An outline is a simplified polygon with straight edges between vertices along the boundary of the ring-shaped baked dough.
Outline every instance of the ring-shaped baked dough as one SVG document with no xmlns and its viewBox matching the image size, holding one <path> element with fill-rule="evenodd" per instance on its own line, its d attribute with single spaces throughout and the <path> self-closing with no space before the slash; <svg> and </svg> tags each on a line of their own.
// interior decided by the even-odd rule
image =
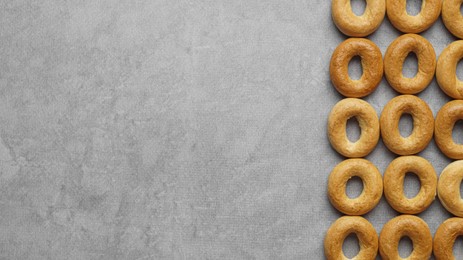
<svg viewBox="0 0 463 260">
<path fill-rule="evenodd" d="M 376 31 L 383 21 L 386 11 L 386 0 L 366 0 L 366 5 L 364 13 L 362 15 L 358 16 L 352 11 L 351 0 L 332 0 L 332 17 L 335 24 L 342 33 L 352 37 L 364 37 Z"/>
<path fill-rule="evenodd" d="M 393 209 L 401 213 L 410 214 L 417 214 L 428 208 L 435 199 L 437 187 L 437 175 L 431 163 L 422 157 L 414 156 L 405 156 L 397 158 L 390 163 L 384 174 L 384 192 L 386 199 Z M 412 172 L 419 178 L 421 185 L 420 190 L 416 196 L 410 199 L 405 196 L 404 191 L 404 181 L 406 174 Z"/>
<path fill-rule="evenodd" d="M 367 160 L 363 159 L 348 159 L 338 164 L 331 173 L 328 180 L 328 192 L 329 200 L 336 209 L 347 215 L 362 215 L 367 213 L 373 209 L 380 201 L 383 191 L 382 177 L 379 171 L 374 164 Z M 363 192 L 356 198 L 350 198 L 345 194 L 347 183 L 352 177 L 359 177 L 363 183 Z"/>
<path fill-rule="evenodd" d="M 435 124 L 435 141 L 437 145 L 444 154 L 448 157 L 454 159 L 463 159 L 463 144 L 457 144 L 453 139 L 452 134 L 455 123 L 459 120 L 463 120 L 463 100 L 455 100 L 447 103 L 443 106 L 437 114 Z"/>
<path fill-rule="evenodd" d="M 365 219 L 358 216 L 344 216 L 335 221 L 328 230 L 325 237 L 324 244 L 325 255 L 327 260 L 349 260 L 343 253 L 342 248 L 343 243 L 347 236 L 351 234 L 355 234 L 359 240 L 360 250 L 356 257 L 354 259 L 374 260 L 377 254 L 378 248 L 378 238 L 375 228 Z"/>
<path fill-rule="evenodd" d="M 420 13 L 414 16 L 408 14 L 406 8 L 406 4 L 407 0 L 387 0 L 386 4 L 387 10 L 387 15 L 392 25 L 399 30 L 405 33 L 419 33 L 424 31 L 433 25 L 433 24 L 438 18 L 441 12 L 442 0 L 422 0 L 422 5 Z"/>
<path fill-rule="evenodd" d="M 441 203 L 448 211 L 454 215 L 459 217 L 463 217 L 463 201 L 460 194 L 460 186 L 463 179 L 463 161 L 459 160 L 452 163 L 447 166 L 442 172 L 439 178 L 437 192 L 438 190 L 438 196 Z"/>
<path fill-rule="evenodd" d="M 463 81 L 459 80 L 456 73 L 458 63 L 463 57 L 463 40 L 459 40 L 452 43 L 445 48 L 442 52 L 438 59 L 436 73 L 436 77 L 438 84 L 443 91 L 449 96 L 455 99 L 463 99 Z"/>
<path fill-rule="evenodd" d="M 447 29 L 455 36 L 461 39 L 463 39 L 463 16 L 460 11 L 461 10 L 461 6 L 463 2 L 462 0 L 443 0 L 442 11 L 442 19 Z"/>
<path fill-rule="evenodd" d="M 455 256 L 453 254 L 453 250 L 454 244 L 458 236 L 463 236 L 463 218 L 450 218 L 445 221 L 440 225 L 435 234 L 434 239 L 433 245 L 434 255 L 437 260 L 455 260 Z"/>
<path fill-rule="evenodd" d="M 414 34 L 406 34 L 397 38 L 389 45 L 384 58 L 384 73 L 389 84 L 398 92 L 404 94 L 415 94 L 424 90 L 432 81 L 435 73 L 436 65 L 436 55 L 433 46 L 424 37 Z M 416 54 L 418 62 L 418 70 L 416 75 L 412 78 L 405 77 L 402 72 L 404 62 L 411 51 Z"/>
<path fill-rule="evenodd" d="M 423 150 L 429 143 L 433 137 L 434 125 L 434 120 L 432 112 L 428 105 L 424 101 L 417 97 L 412 95 L 402 95 L 394 98 L 389 101 L 384 108 L 381 114 L 380 121 L 381 134 L 384 144 L 393 152 L 399 155 L 410 155 L 415 154 Z M 404 114 L 410 114 L 413 119 L 413 130 L 410 136 L 404 137 L 400 134 L 399 125 L 400 118 Z"/>
<path fill-rule="evenodd" d="M 379 251 L 383 260 L 395 260 L 402 259 L 399 254 L 398 248 L 401 238 L 407 237 L 413 242 L 413 250 L 410 255 L 404 259 L 411 260 L 422 260 L 430 258 L 432 251 L 432 236 L 428 226 L 423 220 L 418 217 L 411 215 L 402 215 L 392 219 L 384 225 L 379 237 Z"/>
<path fill-rule="evenodd" d="M 328 134 L 329 140 L 333 148 L 339 153 L 346 157 L 354 158 L 363 157 L 369 154 L 374 149 L 378 142 L 380 134 L 378 117 L 374 108 L 364 100 L 352 98 L 347 98 L 340 101 L 335 105 L 330 113 L 328 121 Z M 361 131 L 360 139 L 355 142 L 351 142 L 347 137 L 346 128 L 347 121 L 353 117 L 357 118 Z"/>
<path fill-rule="evenodd" d="M 367 39 L 357 38 L 350 38 L 341 43 L 335 50 L 332 55 L 330 63 L 330 78 L 335 88 L 344 96 L 356 98 L 367 96 L 374 91 L 382 80 L 383 72 L 383 61 L 380 49 L 371 41 Z M 361 60 L 361 64 L 363 69 L 363 73 L 359 80 L 354 80 L 349 76 L 348 69 L 349 63 L 354 56 L 359 56 Z"/>
</svg>

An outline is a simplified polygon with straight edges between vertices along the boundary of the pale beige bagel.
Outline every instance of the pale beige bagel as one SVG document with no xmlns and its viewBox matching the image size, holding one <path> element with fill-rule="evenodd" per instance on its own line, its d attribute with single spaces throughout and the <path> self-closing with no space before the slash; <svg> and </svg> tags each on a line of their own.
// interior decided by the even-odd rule
<svg viewBox="0 0 463 260">
<path fill-rule="evenodd" d="M 424 37 L 414 34 L 406 34 L 397 38 L 389 45 L 384 58 L 384 73 L 389 84 L 398 92 L 402 94 L 415 94 L 424 90 L 431 82 L 434 76 L 436 67 L 436 55 L 433 46 Z M 411 51 L 416 54 L 418 62 L 418 73 L 412 78 L 408 78 L 403 75 L 402 71 L 404 62 Z"/>
<path fill-rule="evenodd" d="M 364 13 L 359 16 L 353 13 L 351 5 L 351 0 L 332 0 L 332 17 L 335 24 L 342 33 L 352 37 L 364 37 L 374 32 L 381 24 L 384 18 L 386 10 L 386 0 L 366 0 L 366 5 Z"/>
<path fill-rule="evenodd" d="M 453 249 L 455 241 L 458 236 L 463 236 L 463 218 L 450 218 L 445 221 L 440 225 L 435 234 L 434 239 L 433 247 L 434 253 L 436 260 L 455 260 L 453 253 Z"/>
<path fill-rule="evenodd" d="M 409 257 L 405 258 L 408 260 L 425 260 L 430 258 L 432 251 L 432 236 L 428 226 L 423 220 L 418 217 L 410 215 L 402 215 L 392 219 L 384 225 L 379 237 L 379 251 L 383 260 L 395 260 L 402 259 L 399 254 L 398 248 L 401 238 L 407 237 L 413 242 L 413 250 Z"/>
<path fill-rule="evenodd" d="M 463 119 L 463 100 L 455 100 L 447 103 L 443 106 L 437 114 L 435 124 L 435 141 L 437 145 L 444 154 L 448 157 L 454 159 L 463 159 L 463 145 L 455 143 L 452 136 L 453 129 L 455 124 L 458 120 Z"/>
<path fill-rule="evenodd" d="M 397 158 L 390 163 L 384 174 L 384 194 L 389 204 L 398 212 L 408 214 L 417 214 L 428 208 L 435 198 L 437 190 L 437 175 L 431 163 L 422 157 L 414 156 L 404 156 Z M 419 193 L 413 198 L 407 198 L 404 193 L 404 181 L 405 175 L 410 172 L 416 174 L 420 180 L 421 186 Z"/>
<path fill-rule="evenodd" d="M 454 215 L 459 217 L 463 217 L 463 201 L 460 194 L 460 185 L 463 179 L 463 160 L 459 160 L 452 163 L 447 166 L 442 172 L 439 178 L 437 192 L 438 190 L 438 196 L 441 203 L 448 211 Z"/>
<path fill-rule="evenodd" d="M 447 29 L 455 36 L 461 39 L 463 39 L 463 17 L 460 11 L 460 6 L 462 5 L 463 1 L 463 0 L 443 0 L 442 11 L 442 19 Z"/>
<path fill-rule="evenodd" d="M 392 25 L 399 30 L 405 33 L 419 33 L 431 27 L 433 23 L 437 20 L 440 14 L 442 5 L 442 0 L 423 0 L 421 9 L 420 13 L 414 16 L 408 14 L 406 8 L 406 0 L 387 0 L 386 3 L 387 11 L 387 15 Z"/>
<path fill-rule="evenodd" d="M 379 126 L 379 121 L 376 112 L 373 107 L 366 102 L 360 99 L 351 98 L 347 98 L 338 102 L 333 108 L 329 116 L 328 123 L 328 135 L 330 143 L 335 150 L 346 157 L 356 158 L 366 156 L 373 150 L 378 142 L 380 133 Z M 351 117 L 355 117 L 358 120 L 361 131 L 360 139 L 355 142 L 349 141 L 346 132 L 346 123 Z"/>
<path fill-rule="evenodd" d="M 370 161 L 363 159 L 348 159 L 337 165 L 330 174 L 328 182 L 328 192 L 329 200 L 336 209 L 347 215 L 362 215 L 372 210 L 380 201 L 383 191 L 382 177 L 378 169 Z M 358 177 L 362 180 L 364 188 L 361 194 L 356 198 L 351 199 L 345 193 L 347 182 L 353 177 Z"/>
<path fill-rule="evenodd" d="M 434 120 L 432 112 L 428 105 L 424 101 L 417 97 L 412 95 L 402 95 L 394 98 L 389 101 L 384 108 L 381 114 L 380 120 L 381 130 L 381 134 L 384 144 L 393 152 L 400 155 L 411 155 L 421 152 L 429 143 L 433 137 L 434 125 Z M 401 136 L 399 129 L 399 120 L 403 114 L 410 114 L 413 119 L 413 130 L 410 136 L 406 137 Z"/>
<path fill-rule="evenodd" d="M 436 76 L 437 81 L 441 89 L 449 96 L 455 99 L 463 99 L 463 81 L 459 80 L 456 74 L 457 66 L 458 62 L 463 58 L 463 40 L 459 40 L 452 43 L 445 48 L 440 55 L 437 63 Z"/>
<path fill-rule="evenodd" d="M 344 96 L 357 98 L 367 96 L 375 90 L 381 81 L 383 74 L 383 64 L 381 51 L 373 42 L 367 39 L 357 38 L 350 38 L 341 43 L 335 50 L 332 55 L 330 63 L 330 75 L 331 81 L 336 89 Z M 360 56 L 363 70 L 363 73 L 360 79 L 356 80 L 351 79 L 348 73 L 348 66 L 351 59 L 356 56 Z"/>
<path fill-rule="evenodd" d="M 342 247 L 344 241 L 347 236 L 351 234 L 355 234 L 359 240 L 360 250 L 358 254 L 354 259 L 365 260 L 374 260 L 376 257 L 378 249 L 378 237 L 375 229 L 366 219 L 356 216 L 344 216 L 335 221 L 328 230 L 324 242 L 325 256 L 327 260 L 346 260 L 350 259 L 343 254 Z"/>
</svg>

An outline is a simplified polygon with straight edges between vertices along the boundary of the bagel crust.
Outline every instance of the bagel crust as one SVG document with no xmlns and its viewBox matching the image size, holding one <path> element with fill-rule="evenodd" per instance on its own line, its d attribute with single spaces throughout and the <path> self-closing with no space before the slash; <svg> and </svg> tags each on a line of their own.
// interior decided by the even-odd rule
<svg viewBox="0 0 463 260">
<path fill-rule="evenodd" d="M 434 128 L 434 120 L 432 112 L 428 105 L 424 101 L 417 97 L 412 95 L 402 95 L 394 98 L 389 101 L 384 108 L 380 118 L 381 134 L 384 144 L 393 152 L 399 155 L 410 155 L 418 153 L 427 147 L 433 136 Z M 403 114 L 410 114 L 413 119 L 413 130 L 410 136 L 406 137 L 401 136 L 399 129 L 399 123 L 400 119 Z"/>
<path fill-rule="evenodd" d="M 394 218 L 385 224 L 379 236 L 379 251 L 383 260 L 393 260 L 402 259 L 399 254 L 398 248 L 401 238 L 407 237 L 413 242 L 413 250 L 409 257 L 405 258 L 411 260 L 422 260 L 430 258 L 432 251 L 432 244 L 433 244 L 431 232 L 427 224 L 421 218 L 411 215 L 401 215 Z"/>
<path fill-rule="evenodd" d="M 324 244 L 325 255 L 327 260 L 346 260 L 350 259 L 343 254 L 342 247 L 344 241 L 348 235 L 355 234 L 359 240 L 360 250 L 355 259 L 359 259 L 374 260 L 377 254 L 378 248 L 378 237 L 376 231 L 370 222 L 363 218 L 358 216 L 343 216 L 334 222 L 328 230 L 325 237 Z"/>
<path fill-rule="evenodd" d="M 436 73 L 436 77 L 438 84 L 442 90 L 449 96 L 455 99 L 463 99 L 463 81 L 459 80 L 456 73 L 458 63 L 463 57 L 463 40 L 459 40 L 452 43 L 445 48 L 442 52 L 438 59 Z"/>
<path fill-rule="evenodd" d="M 463 100 L 455 100 L 447 103 L 443 106 L 437 114 L 435 124 L 435 140 L 437 145 L 440 149 L 447 157 L 458 160 L 463 159 L 463 145 L 455 143 L 453 139 L 452 134 L 455 123 L 459 120 L 463 119 Z"/>
<path fill-rule="evenodd" d="M 329 140 L 332 146 L 337 152 L 346 157 L 353 158 L 363 157 L 369 154 L 376 146 L 378 142 L 380 134 L 379 123 L 378 117 L 373 107 L 364 100 L 352 98 L 347 98 L 338 102 L 333 108 L 329 116 L 328 123 L 328 134 Z M 353 117 L 354 117 L 358 120 L 361 131 L 360 139 L 355 142 L 349 141 L 346 132 L 346 125 L 348 120 Z"/>
<path fill-rule="evenodd" d="M 460 11 L 460 8 L 463 2 L 462 0 L 443 0 L 442 11 L 442 19 L 447 29 L 456 37 L 463 39 L 463 17 Z"/>
<path fill-rule="evenodd" d="M 437 185 L 437 175 L 431 163 L 422 157 L 414 156 L 404 156 L 397 158 L 390 163 L 384 174 L 384 193 L 387 201 L 397 212 L 408 214 L 417 214 L 422 212 L 429 207 L 434 200 L 436 195 Z M 416 174 L 420 180 L 421 186 L 419 193 L 413 198 L 407 198 L 404 193 L 404 181 L 405 175 L 410 172 Z"/>
<path fill-rule="evenodd" d="M 442 172 L 439 178 L 437 190 L 439 199 L 441 203 L 448 211 L 454 215 L 459 217 L 463 217 L 463 201 L 460 194 L 460 185 L 463 179 L 463 160 L 459 160 L 452 163 L 447 166 Z"/>
<path fill-rule="evenodd" d="M 424 31 L 433 25 L 433 24 L 438 18 L 441 12 L 442 0 L 423 0 L 421 9 L 420 13 L 414 16 L 408 14 L 406 8 L 406 0 L 386 0 L 387 13 L 388 17 L 392 25 L 397 29 L 405 33 L 419 33 Z"/>
<path fill-rule="evenodd" d="M 436 65 L 436 55 L 433 46 L 424 37 L 414 34 L 405 34 L 394 40 L 387 49 L 384 59 L 384 73 L 389 84 L 398 92 L 402 94 L 416 94 L 424 90 L 432 81 L 435 73 Z M 412 78 L 405 77 L 402 72 L 404 62 L 411 51 L 416 54 L 418 62 L 418 70 L 416 75 Z"/>
<path fill-rule="evenodd" d="M 348 159 L 337 165 L 330 174 L 328 182 L 328 192 L 329 200 L 336 209 L 347 215 L 362 215 L 367 213 L 373 209 L 380 201 L 383 191 L 382 177 L 379 171 L 374 164 L 367 160 L 363 159 Z M 346 190 L 347 182 L 353 177 L 358 177 L 362 180 L 364 188 L 361 194 L 356 198 L 352 199 L 347 196 L 345 190 Z"/>
<path fill-rule="evenodd" d="M 358 16 L 352 11 L 351 0 L 332 0 L 332 17 L 335 24 L 342 33 L 352 37 L 364 37 L 376 31 L 383 21 L 386 11 L 386 0 L 366 0 L 366 5 L 364 13 L 362 15 Z"/>
<path fill-rule="evenodd" d="M 458 236 L 463 236 L 463 218 L 450 218 L 445 221 L 440 225 L 435 234 L 434 239 L 433 247 L 436 260 L 455 260 L 455 256 L 453 254 L 453 249 L 455 241 Z"/>
<path fill-rule="evenodd" d="M 339 93 L 347 97 L 358 98 L 366 96 L 374 91 L 382 80 L 383 72 L 383 61 L 381 52 L 377 45 L 368 39 L 356 38 L 350 38 L 341 43 L 335 50 L 332 55 L 330 63 L 330 77 L 333 84 Z M 360 57 L 363 70 L 363 73 L 360 79 L 356 80 L 351 79 L 348 73 L 348 69 L 349 63 L 355 55 Z"/>
</svg>

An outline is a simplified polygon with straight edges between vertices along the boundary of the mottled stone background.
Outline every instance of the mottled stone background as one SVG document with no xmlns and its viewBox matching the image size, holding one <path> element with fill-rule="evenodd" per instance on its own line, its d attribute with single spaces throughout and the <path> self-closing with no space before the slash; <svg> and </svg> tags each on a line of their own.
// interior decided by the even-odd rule
<svg viewBox="0 0 463 260">
<path fill-rule="evenodd" d="M 330 84 L 328 71 L 329 59 L 334 49 L 345 37 L 337 31 L 330 18 L 330 1 L 324 0 L 92 0 L 0 0 L 0 259 L 323 259 L 323 240 L 325 231 L 340 214 L 331 207 L 326 196 L 326 181 L 331 169 L 343 159 L 331 149 L 326 137 L 327 116 L 331 108 L 341 97 Z M 434 44 L 437 54 L 454 39 L 439 20 L 431 29 L 422 34 Z M 384 224 L 396 214 L 383 199 L 380 205 L 366 216 L 379 232 Z M 387 101 L 397 95 L 384 80 L 377 91 L 366 99 L 380 112 Z M 391 41 L 400 34 L 386 21 L 371 38 L 384 52 Z M 434 82 L 419 96 L 429 103 L 435 113 L 448 99 Z M 437 200 L 421 217 L 429 223 L 432 233 L 448 215 Z M 380 143 L 368 158 L 383 172 L 394 156 Z M 421 155 L 430 160 L 439 173 L 449 162 L 432 143 Z M 407 187 L 417 189 L 417 181 L 407 181 Z M 355 243 L 348 244 L 346 251 L 355 251 Z M 361 6 L 361 0 L 354 0 L 354 8 Z M 421 1 L 409 1 L 412 9 Z"/>
</svg>

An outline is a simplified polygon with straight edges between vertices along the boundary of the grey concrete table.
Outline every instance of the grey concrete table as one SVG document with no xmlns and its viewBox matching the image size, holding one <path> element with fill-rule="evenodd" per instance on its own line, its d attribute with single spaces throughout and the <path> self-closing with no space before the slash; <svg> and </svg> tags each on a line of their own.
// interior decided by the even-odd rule
<svg viewBox="0 0 463 260">
<path fill-rule="evenodd" d="M 331 107 L 342 98 L 330 84 L 328 70 L 331 53 L 345 37 L 337 31 L 330 18 L 330 0 L 200 0 L 42 1 L 2 0 L 0 7 L 0 259 L 323 259 L 323 240 L 325 231 L 340 214 L 331 207 L 326 196 L 326 182 L 331 169 L 343 159 L 332 150 L 326 138 L 326 121 Z M 454 39 L 440 21 L 423 34 L 434 46 L 438 55 Z M 383 199 L 378 207 L 366 216 L 378 231 L 396 214 Z M 400 34 L 386 19 L 378 31 L 369 38 L 378 44 L 384 53 L 390 42 Z M 434 82 L 418 96 L 428 102 L 434 113 L 449 100 Z M 433 234 L 441 222 L 450 216 L 436 200 L 431 207 L 419 216 L 427 221 Z M 383 81 L 377 90 L 366 99 L 380 113 L 385 103 L 397 94 Z M 431 161 L 438 173 L 450 162 L 432 143 L 420 155 Z M 383 172 L 394 156 L 381 143 L 368 158 Z M 346 242 L 346 252 L 355 252 L 355 244 L 352 239 Z M 406 189 L 417 189 L 417 182 L 409 181 Z M 352 193 L 359 189 L 359 183 L 353 183 Z M 357 0 L 353 4 L 356 9 L 361 3 Z"/>
</svg>

